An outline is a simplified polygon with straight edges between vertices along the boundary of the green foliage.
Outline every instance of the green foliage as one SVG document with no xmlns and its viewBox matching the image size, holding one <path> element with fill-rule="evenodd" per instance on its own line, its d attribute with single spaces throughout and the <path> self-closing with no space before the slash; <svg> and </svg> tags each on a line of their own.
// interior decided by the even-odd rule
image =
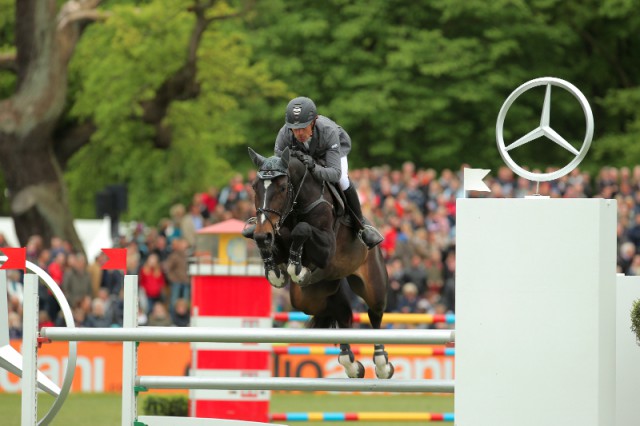
<svg viewBox="0 0 640 426">
<path fill-rule="evenodd" d="M 0 55 L 8 55 L 16 53 L 14 43 L 15 11 L 15 5 L 13 0 L 0 0 Z M 0 68 L 0 100 L 10 97 L 15 91 L 16 78 L 14 73 L 10 71 L 2 71 Z"/>
<path fill-rule="evenodd" d="M 255 52 L 258 57 L 277 65 L 277 77 L 287 82 L 294 93 L 308 95 L 316 100 L 320 112 L 333 118 L 345 127 L 354 141 L 353 165 L 371 166 L 387 162 L 395 166 L 410 158 L 421 165 L 436 167 L 458 167 L 464 162 L 474 165 L 494 167 L 502 163 L 495 149 L 495 121 L 503 101 L 519 85 L 535 77 L 554 76 L 568 80 L 583 91 L 594 109 L 596 121 L 596 159 L 623 161 L 616 149 L 638 136 L 635 123 L 640 103 L 634 93 L 638 84 L 637 69 L 640 65 L 638 34 L 640 17 L 632 12 L 640 7 L 638 0 L 601 1 L 513 0 L 451 2 L 447 0 L 382 2 L 335 0 L 301 5 L 291 0 L 260 2 L 253 24 Z M 574 98 L 558 96 L 553 105 L 556 121 L 551 124 L 578 147 L 582 144 L 584 118 Z M 543 94 L 542 89 L 512 107 L 505 137 L 514 139 L 538 124 Z M 565 154 L 541 144 L 525 154 L 524 160 L 532 167 L 564 163 Z M 640 161 L 640 151 L 624 158 L 627 163 Z M 627 121 L 629 126 L 622 128 L 619 121 Z M 276 106 L 283 111 L 284 103 Z"/>
<path fill-rule="evenodd" d="M 224 186 L 231 174 L 251 167 L 245 150 L 248 144 L 264 154 L 271 153 L 276 132 L 282 125 L 285 105 L 292 96 L 307 95 L 315 99 L 321 113 L 334 119 L 349 131 L 355 146 L 349 162 L 353 167 L 389 164 L 395 167 L 410 159 L 421 167 L 456 168 L 465 162 L 475 167 L 494 168 L 503 164 L 495 148 L 495 119 L 504 100 L 517 86 L 535 77 L 554 76 L 568 80 L 584 92 L 594 111 L 596 132 L 591 151 L 581 166 L 594 172 L 603 165 L 627 166 L 640 163 L 640 85 L 639 81 L 640 51 L 640 0 L 582 0 L 408 1 L 330 0 L 302 4 L 292 0 L 256 1 L 248 17 L 214 21 L 205 32 L 197 54 L 198 95 L 173 101 L 161 126 L 170 130 L 170 144 L 161 150 L 154 145 L 158 129 L 142 122 L 143 103 L 153 98 L 167 78 L 185 65 L 189 40 L 194 29 L 193 0 L 109 0 L 100 6 L 110 12 L 109 19 L 86 26 L 70 66 L 68 104 L 62 123 L 71 126 L 88 119 L 98 127 L 91 142 L 70 160 L 65 175 L 75 216 L 94 217 L 95 192 L 112 183 L 127 183 L 130 195 L 129 217 L 154 223 L 167 214 L 169 206 L 176 202 L 188 203 L 191 195 L 213 185 Z M 584 118 L 574 98 L 554 88 L 552 126 L 577 147 L 582 143 Z M 539 124 L 543 89 L 523 95 L 510 111 L 505 124 L 505 139 L 513 140 Z M 569 155 L 552 144 L 530 144 L 512 155 L 531 167 L 566 164 Z M 0 52 L 11 52 L 14 48 L 15 0 L 0 0 Z M 244 0 L 217 0 L 206 13 L 211 19 L 237 11 Z M 12 72 L 0 71 L 0 100 L 13 95 L 17 79 Z"/>
<path fill-rule="evenodd" d="M 15 91 L 16 84 L 17 80 L 15 74 L 7 72 L 4 73 L 0 72 L 0 100 L 9 98 Z"/>
<path fill-rule="evenodd" d="M 144 397 L 142 406 L 142 410 L 145 415 L 160 416 L 177 416 L 184 417 L 188 416 L 188 398 L 184 395 L 161 395 L 151 394 Z"/>
<path fill-rule="evenodd" d="M 171 129 L 171 145 L 165 149 L 154 148 L 153 141 L 157 130 L 142 122 L 143 102 L 152 99 L 163 82 L 185 64 L 189 39 L 195 23 L 194 15 L 187 10 L 188 1 L 157 0 L 142 7 L 119 5 L 112 7 L 112 16 L 103 24 L 89 27 L 76 51 L 71 68 L 73 105 L 69 114 L 76 120 L 91 119 L 98 127 L 90 144 L 72 158 L 66 176 L 75 212 L 81 216 L 92 216 L 94 212 L 94 193 L 108 184 L 118 182 L 128 184 L 130 201 L 128 216 L 153 224 L 168 214 L 169 207 L 176 202 L 188 203 L 193 193 L 205 191 L 211 185 L 224 186 L 234 170 L 224 153 L 228 148 L 245 142 L 244 129 L 249 117 L 243 109 L 254 100 L 276 96 L 283 92 L 283 85 L 272 80 L 264 63 L 250 63 L 251 52 L 236 22 L 224 22 L 211 26 L 205 33 L 198 51 L 197 80 L 201 90 L 197 97 L 172 102 L 162 125 Z M 212 13 L 222 13 L 228 8 L 223 1 Z"/>
<path fill-rule="evenodd" d="M 12 0 L 0 0 L 0 55 L 8 55 L 15 54 L 14 38 L 15 16 L 15 2 Z M 15 91 L 17 80 L 15 73 L 8 70 L 4 71 L 0 68 L 0 101 L 9 98 Z M 9 211 L 9 207 L 8 202 L 4 194 L 0 194 L 0 215 L 6 216 Z M 5 184 L 2 170 L 0 170 L 0 188 L 4 188 Z"/>
<path fill-rule="evenodd" d="M 15 12 L 15 0 L 0 0 L 0 46 L 3 50 L 7 47 L 13 47 L 14 41 Z"/>
<path fill-rule="evenodd" d="M 640 344 L 640 299 L 633 302 L 631 313 L 631 332 L 635 333 L 638 344 Z"/>
</svg>

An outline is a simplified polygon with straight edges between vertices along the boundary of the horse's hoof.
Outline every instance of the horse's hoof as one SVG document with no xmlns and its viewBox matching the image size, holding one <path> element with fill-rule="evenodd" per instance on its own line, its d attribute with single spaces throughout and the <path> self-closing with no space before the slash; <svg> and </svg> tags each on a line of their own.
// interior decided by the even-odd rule
<svg viewBox="0 0 640 426">
<path fill-rule="evenodd" d="M 338 359 L 339 363 L 345 368 L 345 372 L 348 378 L 363 378 L 365 375 L 365 371 L 364 367 L 361 362 L 357 361 L 352 361 L 353 357 L 353 353 L 349 354 L 344 354 L 339 356 Z"/>
<path fill-rule="evenodd" d="M 289 263 L 287 268 L 287 272 L 293 282 L 298 283 L 299 281 L 298 277 L 295 271 L 296 267 L 296 265 Z"/>
<path fill-rule="evenodd" d="M 393 375 L 395 370 L 393 364 L 391 363 L 387 363 L 387 364 L 381 367 L 376 366 L 375 369 L 376 375 L 378 379 L 388 379 L 392 378 Z"/>
<path fill-rule="evenodd" d="M 275 270 L 269 270 L 267 274 L 267 279 L 273 287 L 278 288 L 282 288 L 286 285 L 286 280 L 284 275 L 281 271 Z"/>
<path fill-rule="evenodd" d="M 293 281 L 298 284 L 302 286 L 307 283 L 310 277 L 310 270 L 305 267 L 301 267 L 299 275 L 296 271 L 297 267 L 298 266 L 290 262 L 287 268 L 287 272 Z"/>
</svg>

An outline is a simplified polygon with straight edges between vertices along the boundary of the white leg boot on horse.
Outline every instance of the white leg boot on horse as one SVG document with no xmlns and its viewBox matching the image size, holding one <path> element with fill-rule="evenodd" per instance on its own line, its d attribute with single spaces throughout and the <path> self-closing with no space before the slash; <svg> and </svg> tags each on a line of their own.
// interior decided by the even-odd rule
<svg viewBox="0 0 640 426">
<path fill-rule="evenodd" d="M 355 361 L 355 357 L 351 349 L 349 344 L 340 344 L 341 351 L 338 360 L 340 364 L 344 367 L 346 373 L 349 378 L 364 378 L 365 372 L 364 367 L 360 361 Z"/>
<path fill-rule="evenodd" d="M 298 250 L 290 250 L 290 256 L 289 263 L 287 268 L 287 272 L 289 275 L 292 281 L 302 286 L 304 286 L 308 282 L 311 275 L 311 271 L 306 267 L 302 265 L 302 247 Z"/>
<path fill-rule="evenodd" d="M 284 273 L 276 264 L 274 260 L 273 256 L 270 251 L 265 250 L 261 250 L 261 256 L 263 259 L 265 270 L 265 276 L 271 285 L 276 288 L 280 288 L 284 287 L 287 281 Z"/>
<path fill-rule="evenodd" d="M 374 352 L 373 359 L 375 367 L 376 376 L 380 379 L 389 379 L 393 376 L 394 372 L 394 368 L 392 364 L 388 360 L 388 353 L 384 349 L 384 345 L 380 344 L 376 344 L 374 347 Z"/>
</svg>

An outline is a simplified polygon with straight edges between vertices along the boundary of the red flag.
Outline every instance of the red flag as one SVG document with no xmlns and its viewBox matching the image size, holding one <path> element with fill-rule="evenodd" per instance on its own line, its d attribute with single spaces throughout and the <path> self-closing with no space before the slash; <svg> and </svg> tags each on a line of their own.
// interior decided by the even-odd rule
<svg viewBox="0 0 640 426">
<path fill-rule="evenodd" d="M 26 270 L 26 247 L 20 248 L 9 248 L 5 247 L 1 248 L 2 252 L 6 255 L 7 259 L 0 269 L 15 269 Z"/>
<path fill-rule="evenodd" d="M 107 255 L 108 259 L 102 266 L 102 269 L 107 270 L 126 270 L 126 264 L 127 248 L 103 248 L 102 251 Z"/>
</svg>

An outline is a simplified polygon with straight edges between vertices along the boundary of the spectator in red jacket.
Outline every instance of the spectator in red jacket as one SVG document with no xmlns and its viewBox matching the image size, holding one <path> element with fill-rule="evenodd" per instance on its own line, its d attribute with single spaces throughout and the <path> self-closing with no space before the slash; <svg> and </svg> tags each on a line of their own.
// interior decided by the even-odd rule
<svg viewBox="0 0 640 426">
<path fill-rule="evenodd" d="M 158 255 L 154 253 L 151 253 L 140 270 L 139 275 L 139 279 L 140 287 L 144 290 L 149 302 L 149 312 L 156 302 L 164 302 L 163 298 L 165 289 L 167 286 L 167 282 L 163 271 L 161 267 Z"/>
</svg>

